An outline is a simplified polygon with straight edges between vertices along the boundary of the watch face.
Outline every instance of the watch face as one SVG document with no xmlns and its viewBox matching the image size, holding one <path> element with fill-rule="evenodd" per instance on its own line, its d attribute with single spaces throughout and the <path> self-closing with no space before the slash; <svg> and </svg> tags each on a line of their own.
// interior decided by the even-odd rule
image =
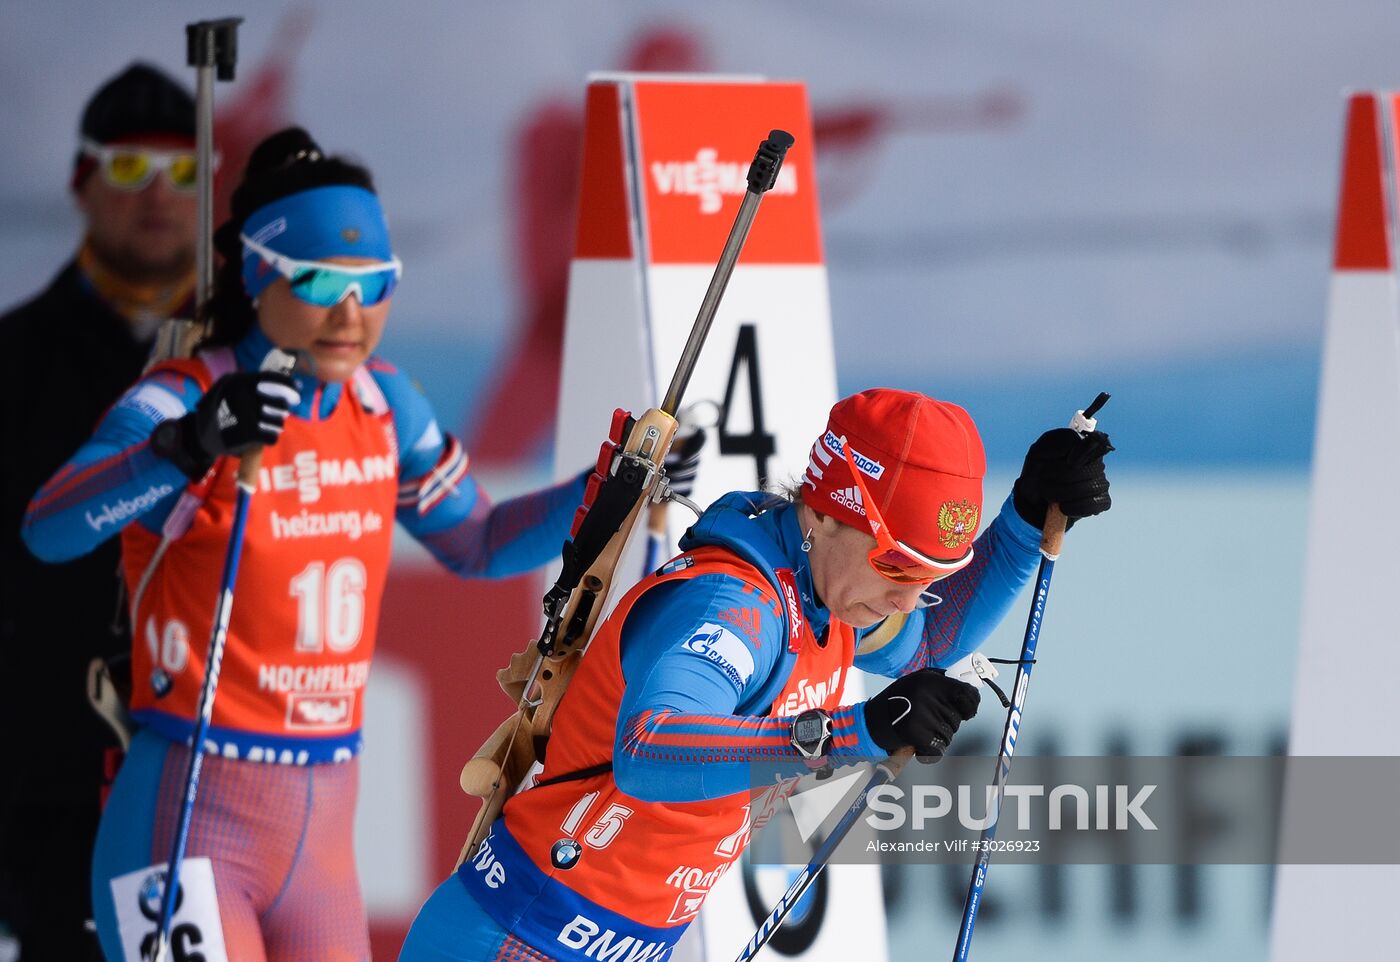
<svg viewBox="0 0 1400 962">
<path fill-rule="evenodd" d="M 793 737 L 795 741 L 806 744 L 819 742 L 825 734 L 824 719 L 819 716 L 811 716 L 798 718 L 794 724 Z"/>
</svg>

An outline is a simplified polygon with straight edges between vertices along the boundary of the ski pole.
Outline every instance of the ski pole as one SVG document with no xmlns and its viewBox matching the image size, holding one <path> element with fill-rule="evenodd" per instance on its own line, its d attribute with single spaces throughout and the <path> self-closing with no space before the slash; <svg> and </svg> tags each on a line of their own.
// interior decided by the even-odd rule
<svg viewBox="0 0 1400 962">
<path fill-rule="evenodd" d="M 777 904 L 738 956 L 736 962 L 750 962 L 770 939 L 807 890 L 824 869 L 837 848 L 866 809 L 873 792 L 895 780 L 915 751 L 907 746 L 874 766 L 869 778 L 856 797 L 813 855 L 808 864 L 791 883 Z M 997 676 L 997 671 L 981 653 L 974 652 L 946 669 L 945 673 L 975 687 L 983 681 L 992 682 Z"/>
<path fill-rule="evenodd" d="M 184 784 L 182 805 L 174 835 L 166 876 L 156 940 L 152 954 L 153 962 L 163 962 L 168 948 L 170 927 L 179 888 L 179 875 L 187 844 L 204 752 L 203 744 L 210 727 L 221 663 L 226 643 L 249 506 L 254 492 L 263 449 L 257 446 L 241 456 L 237 472 L 235 507 L 215 613 L 206 655 L 205 669 L 190 746 L 190 755 Z M 264 359 L 260 370 L 289 374 L 297 361 L 293 355 L 275 348 Z"/>
<path fill-rule="evenodd" d="M 1023 717 L 1026 694 L 1034 662 L 1054 567 L 1059 555 L 1067 525 L 1067 519 L 1057 504 L 1050 504 L 1042 531 L 1041 558 L 1013 690 L 994 775 L 994 801 L 989 810 L 988 822 L 981 833 L 954 953 L 954 962 L 966 962 L 978 911 L 984 894 L 992 841 L 995 837 L 1005 786 Z M 1069 426 L 1082 436 L 1096 430 L 1095 414 L 1109 399 L 1109 394 L 1101 393 L 1087 409 L 1076 413 Z"/>
<path fill-rule="evenodd" d="M 913 753 L 912 748 L 905 748 L 875 766 L 860 793 L 813 855 L 811 860 L 792 882 L 770 914 L 760 925 L 754 935 L 738 956 L 736 962 L 750 962 L 770 939 L 824 868 L 837 847 L 866 809 L 870 794 L 880 787 L 894 781 Z"/>
</svg>

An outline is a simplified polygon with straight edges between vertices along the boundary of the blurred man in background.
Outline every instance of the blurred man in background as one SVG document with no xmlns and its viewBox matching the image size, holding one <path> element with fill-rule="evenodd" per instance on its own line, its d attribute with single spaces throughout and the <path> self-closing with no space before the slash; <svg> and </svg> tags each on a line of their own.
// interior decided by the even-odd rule
<svg viewBox="0 0 1400 962">
<path fill-rule="evenodd" d="M 21 961 L 100 959 L 95 937 L 88 927 L 91 850 L 103 797 L 122 755 L 117 736 L 88 704 L 84 684 L 91 660 L 129 652 L 129 626 L 119 585 L 117 539 L 90 555 L 63 565 L 44 565 L 27 553 L 19 538 L 20 518 L 34 491 L 88 439 L 99 417 L 141 373 L 160 323 L 192 312 L 197 222 L 194 101 L 188 91 L 159 70 L 138 62 L 96 91 L 83 112 L 70 184 L 85 227 L 77 252 L 40 295 L 0 317 L 0 379 L 9 393 L 0 417 L 7 448 L 3 484 L 0 578 L 0 732 L 4 733 L 4 773 L 0 780 L 0 936 L 18 942 Z"/>
</svg>

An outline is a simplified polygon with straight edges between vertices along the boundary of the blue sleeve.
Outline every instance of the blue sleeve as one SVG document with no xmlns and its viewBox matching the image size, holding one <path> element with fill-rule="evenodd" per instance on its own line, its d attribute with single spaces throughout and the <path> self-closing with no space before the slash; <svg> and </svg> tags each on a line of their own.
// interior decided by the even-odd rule
<svg viewBox="0 0 1400 962">
<path fill-rule="evenodd" d="M 503 577 L 534 569 L 558 557 L 584 493 L 586 473 L 560 484 L 494 505 L 469 471 L 469 457 L 457 440 L 441 430 L 428 400 L 407 376 L 381 361 L 368 366 L 389 404 L 399 444 L 400 488 L 395 518 L 446 567 L 464 577 Z"/>
<path fill-rule="evenodd" d="M 158 372 L 139 381 L 125 393 L 100 421 L 91 439 L 32 497 L 23 521 L 20 535 L 33 554 L 45 562 L 64 562 L 85 554 L 138 518 L 154 531 L 159 525 L 189 481 L 176 465 L 150 451 L 149 438 L 156 425 L 164 420 L 179 417 L 192 410 L 201 393 L 196 380 L 169 372 Z"/>
<path fill-rule="evenodd" d="M 976 542 L 973 562 L 959 572 L 933 585 L 933 592 L 943 600 L 939 604 L 913 612 L 893 640 L 875 651 L 855 658 L 858 669 L 893 678 L 927 667 L 947 667 L 978 648 L 1001 621 L 1023 587 L 1030 581 L 1038 565 L 1041 532 L 1020 518 L 1008 496 L 998 516 Z"/>
<path fill-rule="evenodd" d="M 628 615 L 620 640 L 625 689 L 618 716 L 613 755 L 614 777 L 621 790 L 645 801 L 676 802 L 720 797 L 750 790 L 749 762 L 789 763 L 794 774 L 808 770 L 789 740 L 792 718 L 735 714 L 740 704 L 763 688 L 773 672 L 786 670 L 784 626 L 773 603 L 763 600 L 757 625 L 731 614 L 753 608 L 758 597 L 737 578 L 714 573 L 656 587 L 641 598 Z M 870 738 L 859 705 L 833 713 L 833 757 L 878 757 L 883 754 Z"/>
</svg>

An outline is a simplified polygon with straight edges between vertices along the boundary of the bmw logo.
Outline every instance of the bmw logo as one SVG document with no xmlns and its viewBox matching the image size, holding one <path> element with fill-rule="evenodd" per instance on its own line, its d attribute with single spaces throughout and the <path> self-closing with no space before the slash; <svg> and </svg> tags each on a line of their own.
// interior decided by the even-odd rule
<svg viewBox="0 0 1400 962">
<path fill-rule="evenodd" d="M 558 840 L 551 848 L 551 863 L 556 869 L 565 870 L 572 868 L 576 865 L 581 855 L 581 847 L 578 842 L 570 838 Z"/>
<path fill-rule="evenodd" d="M 151 683 L 154 694 L 158 698 L 163 698 L 172 690 L 173 683 L 168 673 L 160 668 L 156 668 L 153 672 L 151 678 Z"/>
<path fill-rule="evenodd" d="M 157 921 L 160 917 L 166 882 L 166 871 L 162 868 L 149 873 L 143 880 L 138 893 L 138 906 L 143 916 L 152 921 Z M 177 913 L 183 901 L 183 887 L 177 887 L 174 908 Z"/>
</svg>

